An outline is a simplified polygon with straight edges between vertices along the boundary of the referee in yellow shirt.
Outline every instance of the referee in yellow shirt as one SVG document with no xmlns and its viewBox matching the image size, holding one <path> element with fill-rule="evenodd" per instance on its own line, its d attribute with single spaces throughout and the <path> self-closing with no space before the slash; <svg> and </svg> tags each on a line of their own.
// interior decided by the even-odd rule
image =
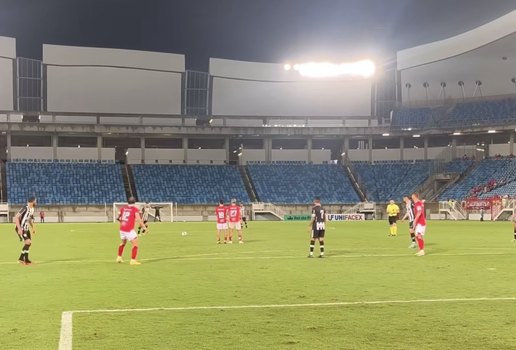
<svg viewBox="0 0 516 350">
<path fill-rule="evenodd" d="M 389 204 L 386 209 L 388 215 L 388 219 L 390 227 L 390 232 L 389 236 L 397 236 L 397 224 L 396 224 L 400 210 L 398 205 L 396 204 L 395 204 L 394 200 L 390 200 Z"/>
</svg>

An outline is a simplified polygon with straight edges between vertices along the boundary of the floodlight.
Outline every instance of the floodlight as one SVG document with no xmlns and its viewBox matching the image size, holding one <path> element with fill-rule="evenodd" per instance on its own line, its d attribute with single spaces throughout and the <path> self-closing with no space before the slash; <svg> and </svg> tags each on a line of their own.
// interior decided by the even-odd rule
<svg viewBox="0 0 516 350">
<path fill-rule="evenodd" d="M 310 62 L 302 64 L 295 64 L 293 68 L 300 73 L 301 76 L 312 78 L 327 78 L 347 76 L 348 77 L 355 77 L 370 78 L 376 73 L 376 67 L 373 61 L 369 60 L 362 60 L 354 62 L 337 64 L 328 62 Z"/>
</svg>

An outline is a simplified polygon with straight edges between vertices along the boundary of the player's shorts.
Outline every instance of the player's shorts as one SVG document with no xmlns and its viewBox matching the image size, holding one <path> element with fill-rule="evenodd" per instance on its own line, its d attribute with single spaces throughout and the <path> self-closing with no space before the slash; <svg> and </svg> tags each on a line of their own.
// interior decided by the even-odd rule
<svg viewBox="0 0 516 350">
<path fill-rule="evenodd" d="M 239 222 L 229 222 L 229 228 L 232 229 L 241 230 L 241 223 Z"/>
<path fill-rule="evenodd" d="M 417 226 L 416 224 L 415 233 L 418 234 L 425 235 L 426 227 L 426 225 L 422 225 L 418 224 Z"/>
<path fill-rule="evenodd" d="M 242 221 L 245 222 L 247 221 L 247 219 L 245 215 L 243 218 L 242 216 Z M 515 221 L 516 221 L 516 220 L 515 219 Z"/>
<path fill-rule="evenodd" d="M 414 223 L 415 222 L 411 221 L 409 223 L 409 229 L 412 230 L 414 229 Z"/>
<path fill-rule="evenodd" d="M 122 240 L 126 240 L 131 241 L 137 238 L 137 233 L 134 231 L 136 230 L 132 230 L 129 232 L 120 231 L 120 237 Z"/>
<path fill-rule="evenodd" d="M 22 239 L 24 240 L 31 239 L 31 234 L 30 230 L 24 230 L 22 234 Z M 16 227 L 14 229 L 16 233 L 17 235 L 18 233 L 18 231 Z"/>
<path fill-rule="evenodd" d="M 224 230 L 228 229 L 228 224 L 226 223 L 217 223 L 217 230 Z"/>
<path fill-rule="evenodd" d="M 325 230 L 312 230 L 312 239 L 324 238 L 325 234 Z"/>
<path fill-rule="evenodd" d="M 388 217 L 389 225 L 391 225 L 396 224 L 397 220 L 397 216 L 390 216 Z"/>
</svg>

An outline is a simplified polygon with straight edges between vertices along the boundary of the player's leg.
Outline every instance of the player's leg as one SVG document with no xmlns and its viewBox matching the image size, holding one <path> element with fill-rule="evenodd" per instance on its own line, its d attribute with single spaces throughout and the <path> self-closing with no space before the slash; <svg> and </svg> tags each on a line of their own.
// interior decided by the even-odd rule
<svg viewBox="0 0 516 350">
<path fill-rule="evenodd" d="M 232 244 L 233 240 L 233 231 L 235 226 L 234 223 L 229 223 L 228 226 L 229 227 L 228 230 L 228 243 L 231 244 Z"/>
<path fill-rule="evenodd" d="M 397 236 L 397 218 L 398 217 L 394 216 L 392 218 L 392 234 L 393 236 Z"/>
<path fill-rule="evenodd" d="M 242 227 L 240 223 L 240 222 L 235 224 L 238 236 L 239 244 L 243 244 L 244 242 L 243 240 Z"/>
<path fill-rule="evenodd" d="M 418 246 L 419 249 L 418 253 L 415 254 L 418 256 L 424 256 L 425 254 L 425 249 L 424 251 L 425 246 L 424 237 L 426 227 L 425 226 L 417 225 L 415 231 L 416 239 Z"/>
<path fill-rule="evenodd" d="M 417 245 L 416 240 L 416 239 L 414 231 L 413 222 L 410 222 L 409 225 L 409 232 L 411 240 L 411 245 L 408 247 L 411 249 L 415 249 Z"/>
<path fill-rule="evenodd" d="M 513 221 L 513 229 L 514 235 L 513 242 L 516 242 L 516 221 Z"/>
<path fill-rule="evenodd" d="M 393 236 L 393 226 L 392 217 L 390 216 L 388 217 L 389 227 L 389 232 L 390 230 L 389 236 Z"/>
<path fill-rule="evenodd" d="M 316 236 L 316 232 L 313 230 L 312 229 L 311 234 L 309 250 L 309 256 L 307 257 L 312 258 L 313 256 L 313 254 L 315 246 L 315 242 L 317 238 Z"/>
<path fill-rule="evenodd" d="M 136 260 L 138 252 L 139 247 L 139 243 L 137 235 L 135 233 L 134 237 L 135 236 L 132 240 L 130 240 L 132 247 L 131 258 L 130 265 L 138 265 L 142 264 L 140 262 Z"/>
<path fill-rule="evenodd" d="M 247 222 L 247 218 L 245 217 L 244 216 L 243 221 L 245 225 L 245 228 L 249 227 L 248 226 Z"/>
<path fill-rule="evenodd" d="M 216 233 L 217 240 L 217 244 L 221 244 L 221 231 L 217 226 L 217 235 Z"/>
<path fill-rule="evenodd" d="M 323 258 L 325 253 L 325 247 L 324 238 L 325 232 L 324 230 L 320 230 L 318 235 L 319 237 L 319 241 L 320 253 L 319 258 Z"/>
<path fill-rule="evenodd" d="M 118 263 L 122 263 L 123 261 L 122 257 L 125 246 L 127 242 L 127 240 L 122 232 L 120 232 L 121 239 L 121 243 L 119 245 L 118 249 L 118 253 L 116 261 Z"/>
<path fill-rule="evenodd" d="M 31 245 L 31 236 L 29 231 L 27 231 L 23 233 L 24 245 L 21 252 L 19 259 L 19 262 L 23 264 L 31 264 L 31 262 L 29 258 L 29 249 Z"/>
</svg>

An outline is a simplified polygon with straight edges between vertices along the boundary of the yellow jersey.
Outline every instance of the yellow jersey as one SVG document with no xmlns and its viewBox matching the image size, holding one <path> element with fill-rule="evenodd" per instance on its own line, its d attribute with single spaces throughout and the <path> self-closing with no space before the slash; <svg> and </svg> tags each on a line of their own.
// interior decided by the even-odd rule
<svg viewBox="0 0 516 350">
<path fill-rule="evenodd" d="M 393 204 L 389 204 L 386 209 L 388 216 L 397 216 L 399 214 L 400 210 L 398 206 L 399 205 Z"/>
</svg>

